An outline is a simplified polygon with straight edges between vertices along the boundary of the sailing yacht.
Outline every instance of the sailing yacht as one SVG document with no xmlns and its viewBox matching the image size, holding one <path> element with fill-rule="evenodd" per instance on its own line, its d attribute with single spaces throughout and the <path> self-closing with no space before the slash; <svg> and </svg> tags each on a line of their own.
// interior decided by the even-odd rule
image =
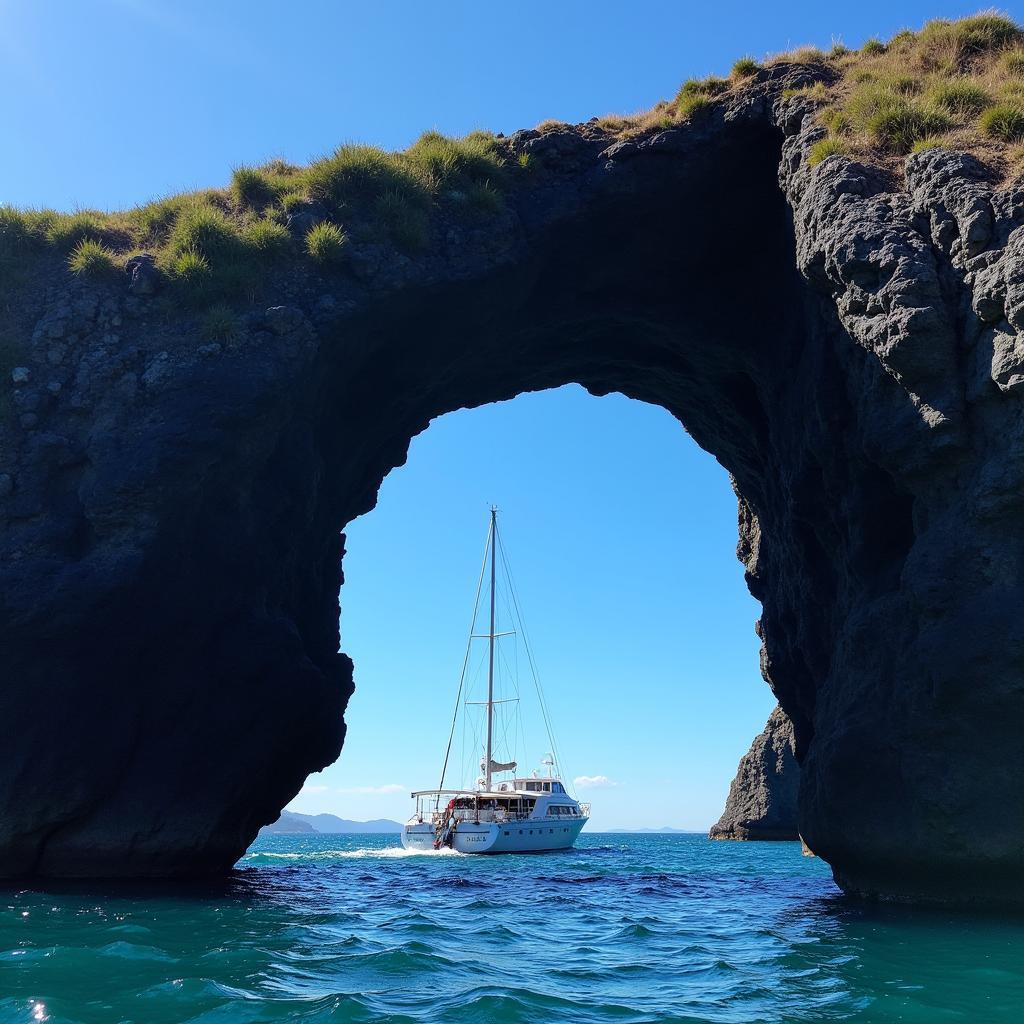
<svg viewBox="0 0 1024 1024">
<path fill-rule="evenodd" d="M 518 701 L 495 699 L 496 642 L 500 637 L 517 635 L 515 631 L 503 633 L 496 632 L 496 586 L 498 551 L 506 574 L 521 638 L 526 643 L 525 633 L 497 527 L 497 509 L 492 506 L 483 566 L 489 564 L 489 632 L 474 633 L 482 587 L 478 583 L 474 614 L 453 722 L 439 788 L 412 792 L 416 810 L 405 824 L 400 838 L 405 849 L 427 851 L 448 848 L 463 853 L 502 853 L 551 851 L 571 848 L 590 816 L 590 805 L 576 801 L 568 792 L 559 775 L 553 753 L 545 756 L 540 769 L 524 777 L 517 776 L 517 761 L 495 761 L 495 706 Z M 485 738 L 480 765 L 480 774 L 474 789 L 445 789 L 445 778 L 472 646 L 475 639 L 486 639 L 488 644 L 487 700 L 481 702 L 485 713 Z M 527 647 L 529 662 L 553 751 L 555 747 L 532 658 Z"/>
</svg>

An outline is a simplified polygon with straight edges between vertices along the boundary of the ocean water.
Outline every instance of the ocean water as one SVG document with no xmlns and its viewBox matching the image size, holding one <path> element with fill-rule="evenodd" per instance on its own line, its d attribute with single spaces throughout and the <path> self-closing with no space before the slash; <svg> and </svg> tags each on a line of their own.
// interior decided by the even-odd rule
<svg viewBox="0 0 1024 1024">
<path fill-rule="evenodd" d="M 822 1021 L 1019 1023 L 1024 1017 L 1024 926 L 1019 920 L 856 906 L 843 899 L 822 862 L 800 856 L 799 844 L 713 843 L 701 836 L 584 834 L 575 850 L 556 854 L 476 857 L 451 853 L 406 855 L 393 836 L 276 836 L 258 840 L 228 882 L 181 891 L 83 886 L 7 890 L 0 894 L 0 1022 L 232 1024 L 236 1022 L 405 1022 L 638 1024 L 644 1022 L 743 1022 Z"/>
</svg>

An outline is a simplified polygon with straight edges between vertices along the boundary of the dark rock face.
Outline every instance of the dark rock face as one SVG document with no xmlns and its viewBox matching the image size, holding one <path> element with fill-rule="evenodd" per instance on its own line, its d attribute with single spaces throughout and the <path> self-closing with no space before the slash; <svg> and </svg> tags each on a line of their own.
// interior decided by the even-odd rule
<svg viewBox="0 0 1024 1024">
<path fill-rule="evenodd" d="M 713 839 L 754 840 L 798 840 L 798 797 L 800 768 L 795 756 L 793 727 L 782 708 L 777 706 L 768 718 L 765 728 L 754 740 L 749 750 L 739 762 L 737 773 L 731 785 L 722 817 L 711 829 L 709 835 Z"/>
<path fill-rule="evenodd" d="M 343 525 L 373 507 L 379 482 L 405 458 L 410 439 L 441 413 L 576 381 L 597 395 L 615 391 L 665 406 L 732 475 L 739 498 L 739 550 L 751 591 L 761 602 L 762 671 L 793 724 L 801 775 L 799 831 L 849 892 L 903 899 L 1024 901 L 1024 586 L 1024 297 L 1024 193 L 993 190 L 970 159 L 936 150 L 908 158 L 908 189 L 841 156 L 809 168 L 805 154 L 821 133 L 805 101 L 782 96 L 811 72 L 781 68 L 705 120 L 618 143 L 593 123 L 552 133 L 521 132 L 506 141 L 512 153 L 531 152 L 534 169 L 490 222 L 437 221 L 427 251 L 411 257 L 380 246 L 354 246 L 348 268 L 333 274 L 288 272 L 229 340 L 208 341 L 190 313 L 115 286 L 70 283 L 59 259 L 4 291 L 4 334 L 16 352 L 0 416 L 0 752 L 0 873 L 7 875 L 183 875 L 225 871 L 315 771 L 339 755 L 353 666 L 337 649 Z"/>
</svg>

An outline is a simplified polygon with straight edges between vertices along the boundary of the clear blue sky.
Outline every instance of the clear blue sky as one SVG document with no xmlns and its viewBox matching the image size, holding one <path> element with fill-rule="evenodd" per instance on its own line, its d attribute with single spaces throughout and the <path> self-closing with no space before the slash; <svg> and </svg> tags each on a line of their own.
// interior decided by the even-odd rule
<svg viewBox="0 0 1024 1024">
<path fill-rule="evenodd" d="M 304 811 L 330 810 L 348 817 L 403 816 L 409 811 L 408 789 L 436 786 L 451 717 L 491 504 L 499 504 L 502 530 L 568 778 L 604 776 L 612 785 L 577 792 L 594 804 L 594 827 L 674 826 L 704 828 L 717 818 L 737 761 L 775 704 L 758 671 L 758 641 L 752 629 L 760 607 L 747 593 L 736 557 L 736 503 L 725 472 L 665 410 L 616 395 L 598 399 L 573 386 L 441 417 L 413 442 L 407 463 L 386 479 L 377 508 L 350 526 L 342 614 L 343 647 L 356 660 L 358 689 L 350 704 L 350 735 L 339 763 L 311 781 L 292 807 Z M 548 746 L 536 727 L 528 675 L 519 674 L 530 749 L 518 751 L 526 768 L 536 767 Z M 359 793 L 362 788 L 392 788 L 394 792 Z"/>
<path fill-rule="evenodd" d="M 409 464 L 387 478 L 378 508 L 351 527 L 343 605 L 344 648 L 356 658 L 358 690 L 350 706 L 350 738 L 340 762 L 312 780 L 294 807 L 358 817 L 405 815 L 406 789 L 433 786 L 448 724 L 490 501 L 502 506 L 506 534 L 569 776 L 604 776 L 615 785 L 579 792 L 595 802 L 594 825 L 705 827 L 718 816 L 735 764 L 774 703 L 759 676 L 753 623 L 758 613 L 735 559 L 735 503 L 722 469 L 694 445 L 668 413 L 614 396 L 599 400 L 569 388 L 444 417 L 413 443 Z M 175 190 L 224 184 L 233 166 L 279 156 L 301 163 L 351 139 L 401 148 L 429 127 L 456 135 L 481 126 L 506 133 L 551 117 L 570 121 L 648 107 L 693 74 L 726 73 L 735 57 L 839 40 L 853 46 L 936 16 L 959 16 L 978 9 L 973 3 L 714 3 L 585 0 L 509 3 L 219 0 L 0 0 L 0 87 L 6 101 L 0 201 L 21 206 L 125 208 Z"/>
</svg>

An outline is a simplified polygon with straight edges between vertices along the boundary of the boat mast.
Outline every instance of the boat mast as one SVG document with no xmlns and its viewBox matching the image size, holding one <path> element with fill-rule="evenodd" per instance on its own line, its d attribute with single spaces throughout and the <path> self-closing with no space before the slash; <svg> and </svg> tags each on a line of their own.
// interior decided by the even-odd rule
<svg viewBox="0 0 1024 1024">
<path fill-rule="evenodd" d="M 491 506 L 490 545 L 491 549 L 490 598 L 489 661 L 487 711 L 487 729 L 485 758 L 484 791 L 490 793 L 492 777 L 491 769 L 492 757 L 493 707 L 494 702 L 493 697 L 495 643 L 495 583 L 496 561 L 496 519 L 497 507 Z"/>
</svg>

